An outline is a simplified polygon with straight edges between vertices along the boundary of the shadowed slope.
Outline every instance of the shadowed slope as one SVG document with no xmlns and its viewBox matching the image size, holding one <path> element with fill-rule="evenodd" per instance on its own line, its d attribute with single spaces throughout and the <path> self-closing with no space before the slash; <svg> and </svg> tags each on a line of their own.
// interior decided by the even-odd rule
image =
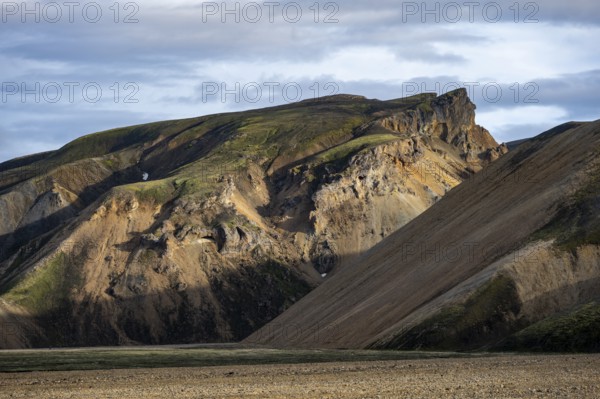
<svg viewBox="0 0 600 399">
<path fill-rule="evenodd" d="M 450 192 L 435 205 L 346 267 L 268 325 L 251 336 L 247 341 L 283 346 L 357 348 L 366 347 L 468 349 L 495 346 L 521 328 L 558 313 L 598 299 L 600 277 L 600 252 L 598 236 L 598 174 L 600 158 L 600 121 L 591 123 L 569 124 L 559 127 L 526 142 Z"/>
</svg>

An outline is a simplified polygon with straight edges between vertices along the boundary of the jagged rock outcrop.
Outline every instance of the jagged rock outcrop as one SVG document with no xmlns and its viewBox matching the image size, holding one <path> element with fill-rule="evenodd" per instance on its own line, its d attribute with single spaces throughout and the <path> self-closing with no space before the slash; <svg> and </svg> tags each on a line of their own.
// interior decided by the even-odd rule
<svg viewBox="0 0 600 399">
<path fill-rule="evenodd" d="M 312 224 L 309 236 L 300 238 L 299 242 L 310 241 L 307 255 L 320 273 L 327 274 L 334 270 L 347 257 L 362 253 L 404 225 L 432 205 L 455 186 L 492 161 L 507 153 L 505 145 L 498 145 L 488 131 L 475 124 L 475 107 L 463 89 L 440 97 L 426 96 L 424 102 L 410 109 L 389 113 L 360 128 L 361 133 L 367 135 L 374 133 L 391 132 L 399 134 L 394 141 L 373 146 L 351 157 L 343 169 L 339 170 L 332 166 L 317 171 L 328 176 L 312 195 L 312 206 L 303 205 L 302 197 L 286 196 L 280 203 L 279 216 L 286 224 L 294 224 L 299 209 L 310 208 L 309 216 Z M 310 180 L 315 172 L 311 167 L 296 171 L 301 177 L 301 184 Z M 293 181 L 294 177 L 287 174 L 284 181 Z M 299 216 L 306 219 L 306 212 Z"/>
<path fill-rule="evenodd" d="M 380 121 L 381 125 L 385 128 L 400 132 L 410 132 L 415 135 L 438 138 L 451 145 L 461 150 L 460 154 L 466 161 L 475 161 L 480 158 L 489 159 L 497 154 L 507 153 L 505 146 L 498 146 L 495 141 L 486 129 L 475 124 L 475 106 L 469 99 L 465 91 L 459 90 L 449 95 L 441 96 L 433 99 L 410 111 L 388 117 Z"/>
</svg>

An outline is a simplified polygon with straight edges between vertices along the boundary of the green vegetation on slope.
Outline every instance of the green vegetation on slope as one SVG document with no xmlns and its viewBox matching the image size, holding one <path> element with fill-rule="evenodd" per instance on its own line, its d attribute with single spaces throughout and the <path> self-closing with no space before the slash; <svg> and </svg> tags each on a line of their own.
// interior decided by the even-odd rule
<svg viewBox="0 0 600 399">
<path fill-rule="evenodd" d="M 176 195 L 176 190 L 172 180 L 168 179 L 153 181 L 136 183 L 120 187 L 133 192 L 140 202 L 146 203 L 152 205 L 158 205 L 166 203 Z"/>
<path fill-rule="evenodd" d="M 587 244 L 596 245 L 600 245 L 600 167 L 595 167 L 589 174 L 584 185 L 577 190 L 566 204 L 561 207 L 551 221 L 533 236 L 533 240 L 550 239 L 556 239 L 555 244 L 558 248 L 567 251 L 573 252 L 579 247 Z"/>
<path fill-rule="evenodd" d="M 364 149 L 393 141 L 398 139 L 398 137 L 392 134 L 377 134 L 371 135 L 364 136 L 351 140 L 317 155 L 315 158 L 317 164 L 324 163 L 328 163 L 346 159 L 350 156 Z"/>
<path fill-rule="evenodd" d="M 407 331 L 403 331 L 383 346 L 387 349 L 423 349 L 450 350 L 479 349 L 485 343 L 503 336 L 513 328 L 513 315 L 517 314 L 520 308 L 520 304 L 514 283 L 510 278 L 500 275 L 491 280 L 472 294 L 464 304 L 458 304 L 441 309 L 438 313 Z M 381 346 L 375 343 L 375 347 Z"/>
<path fill-rule="evenodd" d="M 528 327 L 508 338 L 506 342 L 501 345 L 500 349 L 506 350 L 568 352 L 600 352 L 600 304 L 592 302 L 565 314 L 556 315 L 543 320 Z"/>
<path fill-rule="evenodd" d="M 3 298 L 25 307 L 35 315 L 46 315 L 54 312 L 65 306 L 69 294 L 70 288 L 76 283 L 70 272 L 69 263 L 67 257 L 64 253 L 59 253 L 44 267 L 36 270 L 30 273 L 20 282 L 6 293 Z"/>
<path fill-rule="evenodd" d="M 55 164 L 62 164 L 76 161 L 81 159 L 101 156 L 124 149 L 131 146 L 143 144 L 159 138 L 161 135 L 166 137 L 186 129 L 191 125 L 197 123 L 195 119 L 160 122 L 122 128 L 114 129 L 108 131 L 91 134 L 79 138 L 66 145 L 54 153 L 48 160 Z"/>
<path fill-rule="evenodd" d="M 48 172 L 58 167 L 84 159 L 104 156 L 103 165 L 115 172 L 127 167 L 134 167 L 136 160 L 127 157 L 128 163 L 119 161 L 120 154 L 126 149 L 132 155 L 145 150 L 139 165 L 149 172 L 152 179 L 171 179 L 158 187 L 147 182 L 131 187 L 145 200 L 159 200 L 179 195 L 204 194 L 211 192 L 224 176 L 246 170 L 249 160 L 266 168 L 272 165 L 279 168 L 306 161 L 320 153 L 316 161 L 325 163 L 344 162 L 353 152 L 394 139 L 391 135 L 362 136 L 364 126 L 385 114 L 420 107 L 430 111 L 429 105 L 435 94 L 422 94 L 411 97 L 386 101 L 372 100 L 356 96 L 334 96 L 259 110 L 211 115 L 198 118 L 160 122 L 115 129 L 84 136 L 51 153 L 20 166 L 14 170 L 21 178 L 15 177 L 15 182 Z M 148 184 L 150 188 L 141 187 Z"/>
<path fill-rule="evenodd" d="M 299 103 L 268 109 L 208 116 L 195 120 L 195 124 L 172 138 L 169 143 L 169 151 L 176 151 L 173 160 L 166 158 L 166 162 L 174 162 L 171 170 L 158 186 L 150 182 L 141 182 L 125 187 L 134 191 L 143 202 L 192 195 L 203 196 L 213 192 L 218 185 L 224 182 L 226 176 L 242 173 L 248 168 L 250 162 L 260 165 L 266 169 L 271 165 L 281 167 L 309 163 L 313 168 L 328 163 L 344 163 L 352 155 L 364 149 L 397 139 L 395 135 L 387 133 L 362 135 L 361 127 L 379 116 L 374 113 L 415 107 L 423 101 L 431 101 L 430 95 L 420 95 L 415 97 L 384 102 L 364 99 L 349 101 L 342 99 L 316 100 L 305 104 Z"/>
</svg>

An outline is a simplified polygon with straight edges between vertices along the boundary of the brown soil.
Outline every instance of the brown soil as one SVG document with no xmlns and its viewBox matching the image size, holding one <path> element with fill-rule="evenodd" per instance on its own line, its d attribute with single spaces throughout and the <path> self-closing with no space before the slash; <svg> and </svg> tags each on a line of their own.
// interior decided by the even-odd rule
<svg viewBox="0 0 600 399">
<path fill-rule="evenodd" d="M 600 355 L 562 355 L 557 356 L 506 356 L 485 358 L 385 361 L 350 363 L 213 367 L 207 368 L 19 373 L 15 374 L 4 374 L 0 380 L 0 398 L 34 397 L 39 398 L 161 398 L 170 397 L 193 398 L 232 398 L 245 397 L 268 398 L 471 398 L 600 398 Z"/>
</svg>

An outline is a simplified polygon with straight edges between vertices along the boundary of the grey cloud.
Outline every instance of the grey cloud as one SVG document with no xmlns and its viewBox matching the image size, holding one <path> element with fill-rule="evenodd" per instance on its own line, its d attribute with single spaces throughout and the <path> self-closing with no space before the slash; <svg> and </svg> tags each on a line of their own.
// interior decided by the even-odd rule
<svg viewBox="0 0 600 399">
<path fill-rule="evenodd" d="M 339 23 L 329 24 L 313 22 L 314 16 L 308 13 L 297 24 L 289 23 L 278 17 L 273 25 L 264 17 L 260 23 L 221 23 L 220 18 L 210 17 L 205 24 L 198 6 L 162 10 L 141 6 L 138 24 L 115 24 L 109 19 L 96 24 L 85 23 L 25 24 L 12 20 L 0 27 L 0 33 L 21 34 L 21 39 L 5 46 L 4 52 L 13 56 L 29 57 L 35 55 L 35 59 L 52 60 L 58 59 L 81 64 L 96 64 L 125 67 L 138 65 L 143 61 L 153 64 L 157 58 L 169 57 L 180 62 L 198 60 L 244 60 L 250 57 L 255 60 L 292 60 L 321 59 L 342 46 L 353 45 L 385 45 L 413 49 L 428 43 L 475 40 L 485 39 L 446 29 L 442 24 L 403 23 L 400 17 L 402 10 L 396 2 L 378 3 L 377 13 L 365 21 L 362 16 L 373 10 L 370 2 L 340 3 Z M 457 54 L 449 58 L 442 54 L 440 60 L 456 61 Z M 303 9 L 307 12 L 313 2 L 303 1 Z"/>
<path fill-rule="evenodd" d="M 419 93 L 425 91 L 442 93 L 458 87 L 466 87 L 472 100 L 477 104 L 480 111 L 488 111 L 501 108 L 508 109 L 532 105 L 547 106 L 557 106 L 569 111 L 569 115 L 574 119 L 589 118 L 600 118 L 600 69 L 582 72 L 562 75 L 552 79 L 535 79 L 518 82 L 507 82 L 491 79 L 462 79 L 456 76 L 418 77 L 403 78 L 401 82 L 384 82 L 378 91 L 383 93 L 387 87 L 388 92 L 394 92 L 394 86 L 401 95 L 411 95 L 416 89 Z M 370 90 L 363 84 L 355 83 L 348 86 L 362 90 Z M 375 84 L 371 82 L 368 86 Z"/>
<path fill-rule="evenodd" d="M 378 10 L 385 11 L 386 18 L 382 18 L 380 22 L 396 24 L 421 24 L 425 21 L 432 25 L 436 23 L 436 16 L 440 24 L 468 24 L 473 22 L 480 23 L 491 23 L 497 19 L 499 23 L 533 23 L 537 21 L 541 23 L 553 23 L 587 25 L 600 25 L 600 8 L 595 0 L 573 0 L 569 1 L 559 0 L 516 1 L 512 0 L 456 1 L 423 0 L 409 1 L 381 0 L 377 2 Z M 343 17 L 351 18 L 370 9 L 367 2 L 360 2 L 344 3 L 341 7 Z M 456 3 L 463 9 L 459 15 L 456 11 Z M 496 19 L 496 10 L 501 10 L 501 15 Z M 438 11 L 427 14 L 427 10 L 437 10 Z"/>
</svg>

